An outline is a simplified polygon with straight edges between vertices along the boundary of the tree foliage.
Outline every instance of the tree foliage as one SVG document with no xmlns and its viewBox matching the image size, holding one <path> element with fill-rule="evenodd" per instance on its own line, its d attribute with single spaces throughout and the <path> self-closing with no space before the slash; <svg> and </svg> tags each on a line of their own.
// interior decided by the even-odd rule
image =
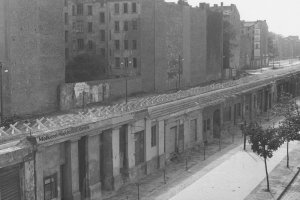
<svg viewBox="0 0 300 200">
<path fill-rule="evenodd" d="M 297 105 L 295 100 L 293 99 L 293 95 L 289 93 L 283 92 L 282 91 L 279 95 L 279 101 L 273 106 L 271 111 L 274 115 L 279 116 L 289 117 L 299 112 L 298 109 L 298 105 Z"/>
<path fill-rule="evenodd" d="M 261 157 L 265 158 L 264 159 L 266 176 L 267 180 L 267 189 L 269 192 L 269 180 L 267 166 L 267 158 L 269 158 L 273 157 L 273 153 L 282 145 L 283 141 L 281 137 L 279 136 L 278 131 L 276 128 L 272 128 L 270 127 L 266 129 L 262 129 L 264 128 L 256 122 L 252 123 L 251 123 L 245 127 L 245 131 L 249 136 L 249 143 L 250 141 L 252 151 Z"/>
<path fill-rule="evenodd" d="M 180 5 L 189 6 L 188 1 L 186 0 L 178 0 L 177 4 L 178 3 Z"/>
</svg>

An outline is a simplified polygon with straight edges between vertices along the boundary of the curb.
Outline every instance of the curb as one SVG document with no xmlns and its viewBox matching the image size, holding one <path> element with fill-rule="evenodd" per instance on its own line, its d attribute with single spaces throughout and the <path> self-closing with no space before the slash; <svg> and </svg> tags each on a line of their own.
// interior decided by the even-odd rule
<svg viewBox="0 0 300 200">
<path fill-rule="evenodd" d="M 288 189 L 294 181 L 296 177 L 297 177 L 300 172 L 300 167 L 296 167 L 298 168 L 298 170 L 295 175 L 294 175 L 292 179 L 281 193 L 277 199 L 278 200 L 280 200 L 287 191 Z"/>
</svg>

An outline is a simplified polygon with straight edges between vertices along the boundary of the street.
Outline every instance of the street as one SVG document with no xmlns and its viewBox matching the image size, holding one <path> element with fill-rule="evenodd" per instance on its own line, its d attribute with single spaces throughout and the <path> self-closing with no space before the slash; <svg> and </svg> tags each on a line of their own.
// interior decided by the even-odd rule
<svg viewBox="0 0 300 200">
<path fill-rule="evenodd" d="M 214 200 L 218 199 L 227 200 L 240 200 L 245 198 L 265 177 L 265 173 L 263 160 L 249 150 L 249 145 L 248 147 L 248 151 L 243 151 L 240 145 L 238 150 L 234 149 L 231 151 L 236 151 L 232 156 L 217 167 L 213 169 L 204 176 L 174 196 L 171 200 L 180 200 L 184 199 L 195 200 Z M 271 172 L 281 160 L 285 157 L 286 153 L 285 144 L 284 146 L 278 150 L 271 159 L 268 160 L 268 171 Z M 298 142 L 294 142 L 291 146 L 290 152 L 300 144 Z"/>
</svg>

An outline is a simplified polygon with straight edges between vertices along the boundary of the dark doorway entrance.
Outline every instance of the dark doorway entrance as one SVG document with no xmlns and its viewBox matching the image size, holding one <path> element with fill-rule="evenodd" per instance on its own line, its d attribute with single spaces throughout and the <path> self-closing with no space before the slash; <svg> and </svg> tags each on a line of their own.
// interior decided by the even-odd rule
<svg viewBox="0 0 300 200">
<path fill-rule="evenodd" d="M 2 168 L 0 170 L 0 199 L 3 200 L 19 200 L 21 199 L 20 194 L 20 186 L 19 169 L 19 165 L 15 165 L 13 166 Z"/>
<path fill-rule="evenodd" d="M 213 116 L 213 137 L 215 138 L 219 138 L 220 136 L 221 121 L 220 114 L 220 110 L 218 109 L 214 111 Z"/>
<path fill-rule="evenodd" d="M 78 142 L 78 153 L 79 171 L 79 189 L 81 193 L 82 199 L 84 199 L 85 198 L 87 193 L 86 186 L 86 150 L 86 145 L 87 139 L 86 141 L 86 136 L 83 136 Z"/>
</svg>

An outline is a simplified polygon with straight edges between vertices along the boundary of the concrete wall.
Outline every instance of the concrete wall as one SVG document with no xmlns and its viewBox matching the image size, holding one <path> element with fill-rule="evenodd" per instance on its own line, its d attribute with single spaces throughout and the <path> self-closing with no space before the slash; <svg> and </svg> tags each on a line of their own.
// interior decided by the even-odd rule
<svg viewBox="0 0 300 200">
<path fill-rule="evenodd" d="M 62 84 L 60 87 L 60 110 L 68 110 L 77 107 L 82 107 L 83 105 L 87 105 L 93 103 L 97 103 L 105 101 L 112 99 L 121 98 L 119 97 L 125 98 L 126 90 L 126 78 L 122 78 L 120 79 L 111 79 L 100 81 L 95 81 L 78 83 L 74 83 Z M 132 94 L 141 92 L 142 88 L 141 77 L 135 77 L 133 78 L 127 78 L 127 84 L 128 96 Z"/>
<path fill-rule="evenodd" d="M 55 110 L 58 106 L 57 90 L 60 83 L 64 82 L 64 36 L 63 17 L 62 13 L 63 7 L 63 1 L 57 0 L 52 1 L 42 0 L 0 0 L 1 17 L 0 26 L 1 27 L 0 38 L 0 44 L 4 44 L 0 49 L 0 61 L 3 62 L 3 68 L 8 69 L 8 72 L 3 74 L 4 116 L 18 115 L 33 114 L 48 112 Z"/>
</svg>

